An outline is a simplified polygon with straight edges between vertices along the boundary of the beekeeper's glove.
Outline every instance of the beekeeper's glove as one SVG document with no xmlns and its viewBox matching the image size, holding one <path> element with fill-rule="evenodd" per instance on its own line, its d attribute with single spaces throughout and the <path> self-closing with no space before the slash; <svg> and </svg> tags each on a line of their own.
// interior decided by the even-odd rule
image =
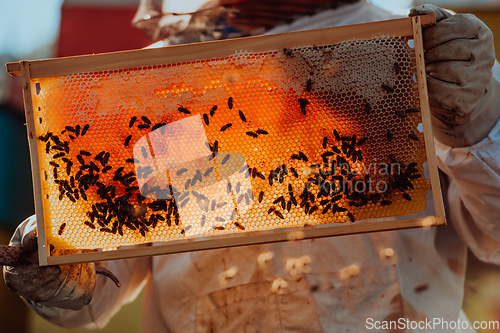
<svg viewBox="0 0 500 333">
<path fill-rule="evenodd" d="M 28 302 L 42 305 L 50 307 L 55 307 L 76 310 L 80 309 L 91 301 L 96 281 L 96 272 L 94 263 L 59 266 L 38 266 L 37 240 L 36 219 L 33 215 L 18 226 L 11 240 L 10 245 L 20 245 L 26 253 L 24 257 L 27 263 L 17 266 L 4 266 L 4 278 L 7 285 L 10 289 L 16 292 Z"/>
<path fill-rule="evenodd" d="M 432 121 L 435 138 L 444 144 L 453 147 L 463 147 L 477 143 L 486 137 L 500 117 L 500 84 L 492 75 L 492 68 L 495 62 L 495 58 L 492 33 L 484 23 L 473 15 L 469 14 L 458 14 L 454 15 L 434 5 L 424 5 L 411 9 L 409 16 L 432 14 L 436 15 L 437 24 L 423 29 L 423 38 L 430 105 L 433 117 Z"/>
</svg>

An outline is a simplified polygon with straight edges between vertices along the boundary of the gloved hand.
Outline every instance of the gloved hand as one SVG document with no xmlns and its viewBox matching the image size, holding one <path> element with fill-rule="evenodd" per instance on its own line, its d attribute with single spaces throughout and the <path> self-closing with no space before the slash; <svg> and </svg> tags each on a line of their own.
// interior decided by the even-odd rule
<svg viewBox="0 0 500 333">
<path fill-rule="evenodd" d="M 492 33 L 485 24 L 473 15 L 469 14 L 458 14 L 454 15 L 434 5 L 424 5 L 411 9 L 409 17 L 435 13 L 437 24 L 423 29 L 423 37 L 430 107 L 431 107 L 434 136 L 442 143 L 452 147 L 463 147 L 477 143 L 486 137 L 500 117 L 500 84 L 492 75 L 492 68 L 495 62 L 495 58 Z"/>
<path fill-rule="evenodd" d="M 4 266 L 4 279 L 8 287 L 12 290 L 18 293 L 29 302 L 37 303 L 45 306 L 71 309 L 76 310 L 80 309 L 91 301 L 96 281 L 96 272 L 94 263 L 59 266 L 46 266 L 42 267 L 38 265 L 38 259 L 36 231 L 36 217 L 32 216 L 19 225 L 14 234 L 9 245 L 21 245 L 26 254 L 24 258 L 26 262 L 22 265 L 16 266 Z"/>
</svg>

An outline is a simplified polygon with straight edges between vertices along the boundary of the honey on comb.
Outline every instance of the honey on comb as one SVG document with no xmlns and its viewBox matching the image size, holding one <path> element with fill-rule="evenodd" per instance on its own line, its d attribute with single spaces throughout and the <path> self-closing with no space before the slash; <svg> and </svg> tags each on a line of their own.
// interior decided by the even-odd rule
<svg viewBox="0 0 500 333">
<path fill-rule="evenodd" d="M 334 45 L 297 47 L 260 53 L 236 52 L 227 58 L 59 76 L 36 79 L 42 89 L 34 98 L 35 114 L 44 121 L 36 124 L 41 173 L 48 176 L 42 180 L 43 203 L 47 240 L 57 248 L 111 250 L 119 246 L 213 235 L 328 223 L 354 223 L 363 219 L 405 215 L 425 210 L 430 181 L 421 176 L 426 159 L 424 140 L 416 140 L 420 121 L 418 88 L 414 80 L 415 58 L 406 38 L 396 37 L 361 41 L 349 41 Z M 404 109 L 404 117 L 394 117 L 400 111 Z"/>
</svg>

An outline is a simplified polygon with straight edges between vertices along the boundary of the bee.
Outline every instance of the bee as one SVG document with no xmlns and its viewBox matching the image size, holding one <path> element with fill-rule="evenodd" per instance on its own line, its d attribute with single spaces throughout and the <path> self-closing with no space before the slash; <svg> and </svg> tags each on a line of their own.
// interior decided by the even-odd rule
<svg viewBox="0 0 500 333">
<path fill-rule="evenodd" d="M 300 151 L 299 150 L 299 154 L 302 160 L 306 162 L 308 161 L 308 159 L 306 155 Z"/>
<path fill-rule="evenodd" d="M 206 215 L 203 215 L 200 222 L 200 226 L 203 227 L 204 227 L 206 220 Z"/>
<path fill-rule="evenodd" d="M 210 112 L 210 116 L 213 117 L 215 113 L 215 112 L 217 109 L 217 105 L 215 105 L 211 108 Z"/>
<path fill-rule="evenodd" d="M 256 132 L 257 134 L 261 134 L 265 135 L 269 134 L 266 130 L 260 129 L 259 128 Z"/>
<path fill-rule="evenodd" d="M 141 151 L 144 158 L 148 158 L 148 154 L 147 149 L 143 146 L 142 148 L 141 146 Z"/>
<path fill-rule="evenodd" d="M 185 200 L 180 203 L 180 208 L 182 208 L 189 202 L 190 198 L 186 198 Z"/>
<path fill-rule="evenodd" d="M 75 133 L 75 129 L 71 126 L 65 126 L 65 129 L 70 132 Z"/>
<path fill-rule="evenodd" d="M 351 222 L 353 223 L 355 222 L 355 218 L 354 214 L 350 213 L 352 212 L 347 212 L 348 217 L 349 217 Z"/>
<path fill-rule="evenodd" d="M 306 115 L 307 109 L 306 111 L 306 106 L 310 104 L 311 103 L 307 100 L 302 98 L 299 98 L 298 101 L 300 105 L 301 111 L 303 115 Z"/>
<path fill-rule="evenodd" d="M 322 214 L 326 214 L 331 208 L 332 205 L 330 203 L 326 205 L 322 211 Z"/>
<path fill-rule="evenodd" d="M 338 131 L 334 129 L 334 135 L 337 141 L 341 141 L 341 139 L 340 135 Z"/>
<path fill-rule="evenodd" d="M 231 97 L 229 97 L 227 102 L 228 104 L 229 109 L 232 109 L 233 107 L 233 98 Z"/>
<path fill-rule="evenodd" d="M 392 201 L 388 200 L 383 200 L 379 203 L 383 206 L 387 206 L 386 205 L 392 204 Z"/>
<path fill-rule="evenodd" d="M 83 223 L 92 229 L 95 229 L 96 228 L 93 224 L 88 221 L 86 221 Z"/>
<path fill-rule="evenodd" d="M 221 127 L 220 131 L 222 132 L 228 129 L 232 126 L 232 123 L 229 123 Z"/>
<path fill-rule="evenodd" d="M 410 195 L 406 193 L 403 193 L 403 198 L 409 201 L 411 201 L 412 200 Z"/>
<path fill-rule="evenodd" d="M 291 158 L 297 160 L 302 160 L 302 157 L 298 154 L 293 154 L 292 153 Z"/>
<path fill-rule="evenodd" d="M 223 230 L 226 228 L 222 226 L 212 226 L 213 229 L 218 230 Z"/>
<path fill-rule="evenodd" d="M 328 142 L 328 138 L 326 137 L 323 138 L 323 144 L 322 142 L 323 149 L 326 149 Z"/>
<path fill-rule="evenodd" d="M 107 166 L 102 169 L 102 173 L 106 173 L 107 171 L 111 170 L 112 167 L 111 166 Z"/>
<path fill-rule="evenodd" d="M 388 85 L 386 84 L 382 84 L 382 86 L 381 86 L 386 92 L 393 93 L 394 91 L 394 89 Z"/>
<path fill-rule="evenodd" d="M 238 193 L 239 193 L 241 186 L 241 182 L 238 182 L 235 189 L 237 194 Z"/>
<path fill-rule="evenodd" d="M 310 92 L 312 87 L 312 81 L 310 78 L 307 80 L 306 87 L 306 92 Z"/>
<path fill-rule="evenodd" d="M 181 175 L 185 172 L 188 171 L 186 168 L 181 168 L 183 169 L 180 169 L 175 173 L 180 176 Z"/>
<path fill-rule="evenodd" d="M 211 167 L 207 169 L 203 175 L 205 177 L 206 177 L 212 172 L 214 168 L 212 167 Z"/>
<path fill-rule="evenodd" d="M 250 132 L 246 132 L 246 135 L 250 136 L 254 138 L 257 138 L 258 136 L 258 134 L 254 132 L 248 131 Z"/>
<path fill-rule="evenodd" d="M 89 124 L 86 124 L 83 128 L 81 132 L 81 136 L 84 136 L 88 130 L 90 126 Z"/>
<path fill-rule="evenodd" d="M 66 226 L 66 223 L 62 223 L 58 231 L 58 235 L 62 235 L 63 232 Z"/>
<path fill-rule="evenodd" d="M 240 117 L 243 122 L 246 122 L 246 118 L 244 114 L 240 109 L 238 112 Z"/>
<path fill-rule="evenodd" d="M 255 178 L 257 174 L 257 169 L 255 168 L 251 168 L 252 171 L 251 172 L 252 178 Z"/>
<path fill-rule="evenodd" d="M 151 129 L 151 131 L 153 131 L 159 128 L 164 126 L 165 125 L 167 124 L 165 123 L 161 122 L 163 123 L 158 123 L 154 125 Z M 164 128 L 161 129 L 162 134 L 164 134 Z"/>
<path fill-rule="evenodd" d="M 151 121 L 145 116 L 141 116 L 141 118 L 145 123 L 150 124 L 151 124 Z"/>
<path fill-rule="evenodd" d="M 203 119 L 206 125 L 208 126 L 209 124 L 209 119 L 207 114 L 205 112 L 203 115 Z"/>
<path fill-rule="evenodd" d="M 230 156 L 229 154 L 227 155 L 223 158 L 223 159 L 221 163 L 223 165 L 229 160 Z"/>
<path fill-rule="evenodd" d="M 128 146 L 130 142 L 131 138 L 132 140 L 132 135 L 128 135 L 130 136 L 127 136 L 124 142 L 124 146 Z"/>
<path fill-rule="evenodd" d="M 395 62 L 397 63 L 394 63 L 395 74 L 398 75 L 400 72 L 400 68 L 399 63 Z"/>
<path fill-rule="evenodd" d="M 225 222 L 225 219 L 222 217 L 217 216 L 215 219 L 217 222 Z"/>
<path fill-rule="evenodd" d="M 391 142 L 393 137 L 392 133 L 390 129 L 387 129 L 386 134 L 388 142 Z"/>
<path fill-rule="evenodd" d="M 74 132 L 77 137 L 81 134 L 80 133 L 81 128 L 79 124 L 75 126 L 75 132 Z"/>
<path fill-rule="evenodd" d="M 66 192 L 66 195 L 70 200 L 71 201 L 74 203 L 76 202 L 76 199 L 68 192 Z"/>
<path fill-rule="evenodd" d="M 371 111 L 371 107 L 370 103 L 366 102 L 365 104 L 365 108 L 364 108 L 366 115 L 370 115 Z"/>
<path fill-rule="evenodd" d="M 277 204 L 283 201 L 284 201 L 284 197 L 282 196 L 279 197 L 273 201 L 273 204 Z"/>
<path fill-rule="evenodd" d="M 245 230 L 245 227 L 244 227 L 240 224 L 238 222 L 234 222 L 235 226 L 239 228 L 241 230 Z"/>
<path fill-rule="evenodd" d="M 96 160 L 101 160 L 103 157 L 105 153 L 105 151 L 101 151 L 101 152 L 93 158 Z"/>
<path fill-rule="evenodd" d="M 53 133 L 49 132 L 45 135 L 41 135 L 37 138 L 40 140 L 44 142 L 47 142 L 52 135 L 52 134 Z"/>
<path fill-rule="evenodd" d="M 410 138 L 410 139 L 415 141 L 419 141 L 418 137 L 414 134 L 413 133 L 409 133 L 411 134 L 408 134 L 408 138 Z"/>
<path fill-rule="evenodd" d="M 258 198 L 259 203 L 261 203 L 264 197 L 264 191 L 261 191 Z"/>
<path fill-rule="evenodd" d="M 283 51 L 284 54 L 290 57 L 294 54 L 293 53 L 290 49 L 284 48 Z"/>
<path fill-rule="evenodd" d="M 280 219 L 284 219 L 284 217 L 282 213 L 276 210 L 273 211 L 275 215 L 279 217 Z"/>
<path fill-rule="evenodd" d="M 66 166 L 66 172 L 68 176 L 71 174 L 71 170 L 73 163 L 68 163 Z"/>
<path fill-rule="evenodd" d="M 185 114 L 191 114 L 191 111 L 187 109 L 182 106 L 179 106 L 178 109 L 179 111 Z"/>
<path fill-rule="evenodd" d="M 237 212 L 237 211 L 236 207 L 232 212 L 230 218 L 231 222 L 233 220 Z M 235 225 L 237 224 L 235 221 Z"/>
</svg>

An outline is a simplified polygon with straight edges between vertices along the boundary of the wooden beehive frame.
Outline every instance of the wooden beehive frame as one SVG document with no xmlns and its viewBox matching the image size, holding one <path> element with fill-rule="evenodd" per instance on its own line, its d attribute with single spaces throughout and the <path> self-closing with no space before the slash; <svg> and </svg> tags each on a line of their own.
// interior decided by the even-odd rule
<svg viewBox="0 0 500 333">
<path fill-rule="evenodd" d="M 433 140 L 430 113 L 428 102 L 421 28 L 435 23 L 435 16 L 426 16 L 341 27 L 300 32 L 230 40 L 154 49 L 140 50 L 54 59 L 34 61 L 24 61 L 6 64 L 9 74 L 22 76 L 28 135 L 31 156 L 39 240 L 39 257 L 40 265 L 47 265 L 108 260 L 236 246 L 283 241 L 294 239 L 311 238 L 428 226 L 446 225 Z M 199 60 L 202 53 L 204 59 L 220 58 L 227 56 L 236 50 L 243 49 L 249 52 L 263 52 L 273 49 L 290 48 L 318 44 L 334 44 L 353 39 L 372 39 L 379 37 L 410 37 L 414 39 L 418 86 L 427 158 L 436 216 L 385 221 L 362 224 L 332 224 L 261 231 L 255 231 L 171 241 L 166 244 L 151 246 L 140 246 L 112 251 L 84 253 L 56 256 L 51 256 L 48 247 L 42 210 L 41 176 L 40 174 L 32 95 L 35 90 L 33 79 L 77 73 L 158 65 L 158 64 L 188 62 Z"/>
</svg>

